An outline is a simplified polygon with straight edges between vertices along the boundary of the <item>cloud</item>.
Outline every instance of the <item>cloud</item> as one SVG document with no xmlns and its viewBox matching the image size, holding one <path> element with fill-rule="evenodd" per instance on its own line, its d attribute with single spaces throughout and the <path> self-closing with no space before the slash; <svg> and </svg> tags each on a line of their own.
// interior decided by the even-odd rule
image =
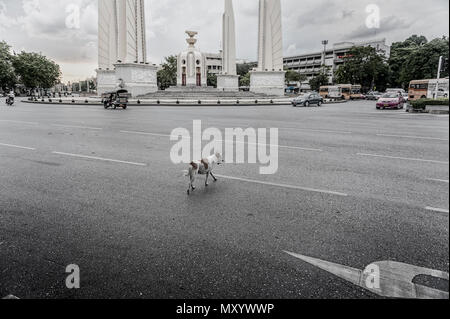
<svg viewBox="0 0 450 319">
<path fill-rule="evenodd" d="M 383 18 L 380 22 L 380 28 L 369 28 L 365 25 L 362 25 L 348 35 L 348 39 L 359 39 L 370 38 L 378 36 L 388 35 L 390 32 L 405 29 L 410 29 L 415 22 L 408 22 L 402 19 L 395 16 L 388 16 L 390 17 Z"/>
<path fill-rule="evenodd" d="M 448 34 L 449 25 L 448 18 L 449 4 L 447 0 L 428 0 L 426 7 L 421 0 L 409 0 L 407 9 L 402 1 L 378 0 L 281 0 L 283 9 L 284 55 L 290 55 L 321 50 L 321 41 L 327 39 L 331 44 L 345 40 L 370 38 L 382 36 L 387 37 L 389 42 L 402 40 L 412 34 L 423 34 L 429 39 Z M 0 40 L 6 40 L 16 51 L 23 50 L 40 52 L 53 59 L 62 66 L 64 79 L 69 80 L 82 79 L 94 75 L 97 64 L 97 3 L 101 0 L 0 0 Z M 147 40 L 149 59 L 154 63 L 160 63 L 165 56 L 176 54 L 186 48 L 184 31 L 188 29 L 199 31 L 198 40 L 198 47 L 205 52 L 218 52 L 221 48 L 223 0 L 146 0 Z M 236 19 L 237 56 L 241 59 L 257 60 L 258 0 L 234 0 Z M 381 28 L 375 33 L 364 26 L 367 15 L 365 11 L 366 5 L 376 3 L 381 9 Z M 66 7 L 72 3 L 80 8 L 80 28 L 70 28 L 66 26 Z"/>
</svg>

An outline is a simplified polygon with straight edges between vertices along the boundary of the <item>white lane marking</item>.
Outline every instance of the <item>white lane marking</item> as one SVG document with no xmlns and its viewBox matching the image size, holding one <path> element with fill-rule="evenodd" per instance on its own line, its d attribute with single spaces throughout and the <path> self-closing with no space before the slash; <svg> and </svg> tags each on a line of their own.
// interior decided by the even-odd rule
<svg viewBox="0 0 450 319">
<path fill-rule="evenodd" d="M 31 150 L 35 151 L 37 149 L 35 148 L 27 147 L 23 146 L 8 144 L 0 143 L 0 146 L 15 148 L 27 150 Z"/>
<path fill-rule="evenodd" d="M 438 138 L 430 137 L 413 136 L 397 135 L 381 134 L 377 134 L 377 136 L 382 137 L 394 137 L 410 139 L 415 139 L 432 140 L 445 141 L 449 141 L 449 139 Z"/>
<path fill-rule="evenodd" d="M 348 194 L 332 191 L 318 189 L 303 187 L 292 185 L 274 183 L 255 180 L 243 178 L 231 177 L 233 176 L 215 175 L 218 177 L 225 179 L 244 182 L 257 184 L 276 187 L 291 189 L 305 191 L 310 192 L 321 193 L 331 195 L 335 195 L 345 197 L 349 196 L 348 195 Z"/>
<path fill-rule="evenodd" d="M 53 124 L 51 125 L 55 127 L 66 128 L 75 128 L 79 129 L 96 130 L 103 130 L 102 128 L 90 127 L 84 126 L 68 125 L 57 124 Z"/>
<path fill-rule="evenodd" d="M 148 165 L 144 163 L 140 163 L 125 161 L 113 159 L 103 158 L 99 157 L 89 156 L 77 154 L 68 153 L 60 152 L 55 152 L 55 150 L 52 154 L 64 156 L 79 158 L 84 159 L 99 160 L 97 161 L 111 162 L 115 163 L 132 165 L 137 166 L 146 166 Z"/>
<path fill-rule="evenodd" d="M 434 160 L 421 159 L 413 158 L 399 157 L 382 155 L 372 154 L 359 153 L 356 155 L 360 156 L 371 157 L 384 158 L 391 159 L 406 160 L 410 161 L 427 162 L 432 163 L 449 165 L 449 162 L 440 161 Z"/>
<path fill-rule="evenodd" d="M 448 292 L 417 284 L 413 282 L 416 277 L 424 275 L 449 281 L 449 273 L 437 270 L 391 261 L 383 261 L 375 262 L 369 265 L 363 270 L 326 261 L 286 251 L 283 251 L 287 254 L 302 261 L 329 273 L 350 283 L 383 297 L 411 299 L 442 299 L 446 300 L 450 297 Z"/>
<path fill-rule="evenodd" d="M 33 125 L 37 125 L 40 123 L 34 122 L 19 121 L 11 120 L 0 120 L 0 122 L 12 123 L 21 124 Z"/>
<path fill-rule="evenodd" d="M 120 133 L 127 134 L 143 135 L 159 137 L 171 137 L 171 135 L 163 134 L 150 133 L 146 132 L 130 131 L 120 131 Z M 186 138 L 188 138 L 187 136 Z"/>
<path fill-rule="evenodd" d="M 426 180 L 431 181 L 445 183 L 449 184 L 449 180 L 437 179 L 428 179 Z"/>
<path fill-rule="evenodd" d="M 280 128 L 283 130 L 288 130 L 313 132 L 324 133 L 341 134 L 353 134 L 353 132 L 347 131 L 339 131 L 329 130 L 311 129 L 293 128 Z"/>
<path fill-rule="evenodd" d="M 426 207 L 425 209 L 429 211 L 444 213 L 447 213 L 448 215 L 449 211 L 450 210 L 437 208 L 432 207 Z"/>
<path fill-rule="evenodd" d="M 126 131 L 120 131 L 120 133 L 129 134 L 142 135 L 158 137 L 171 137 L 171 135 L 166 134 L 150 133 L 146 132 Z M 298 150 L 316 152 L 323 152 L 323 150 L 319 149 L 309 148 L 305 148 L 293 146 L 291 146 L 278 145 L 276 146 L 282 149 L 287 149 Z M 233 141 L 237 144 L 255 145 L 259 146 L 268 147 L 274 146 L 274 145 L 254 143 L 240 142 Z M 230 142 L 231 143 L 232 141 L 221 140 L 217 140 L 217 142 L 226 143 Z M 184 138 L 188 139 L 192 139 L 191 138 L 190 136 L 184 136 Z"/>
<path fill-rule="evenodd" d="M 13 295 L 9 295 L 3 298 L 1 299 L 6 300 L 19 300 L 19 298 Z"/>
<path fill-rule="evenodd" d="M 284 149 L 300 150 L 304 151 L 319 152 L 323 152 L 323 150 L 322 149 L 306 148 L 291 146 L 286 146 L 280 145 L 277 147 Z M 260 144 L 260 145 L 267 146 L 269 145 L 264 144 Z"/>
</svg>

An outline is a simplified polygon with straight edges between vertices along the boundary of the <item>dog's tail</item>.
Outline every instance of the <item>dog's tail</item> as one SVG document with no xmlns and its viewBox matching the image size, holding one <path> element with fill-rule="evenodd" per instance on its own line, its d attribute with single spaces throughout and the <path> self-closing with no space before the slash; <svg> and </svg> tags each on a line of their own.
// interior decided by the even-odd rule
<svg viewBox="0 0 450 319">
<path fill-rule="evenodd" d="M 184 170 L 183 172 L 183 176 L 185 177 L 189 176 L 189 171 L 188 170 Z"/>
</svg>

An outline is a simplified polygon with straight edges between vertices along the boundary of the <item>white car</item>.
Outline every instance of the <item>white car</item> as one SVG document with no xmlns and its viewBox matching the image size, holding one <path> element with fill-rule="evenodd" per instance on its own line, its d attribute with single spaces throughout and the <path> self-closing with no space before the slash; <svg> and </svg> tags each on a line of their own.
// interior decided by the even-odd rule
<svg viewBox="0 0 450 319">
<path fill-rule="evenodd" d="M 407 93 L 402 93 L 403 99 L 404 97 L 405 102 L 409 102 L 409 94 Z"/>
</svg>

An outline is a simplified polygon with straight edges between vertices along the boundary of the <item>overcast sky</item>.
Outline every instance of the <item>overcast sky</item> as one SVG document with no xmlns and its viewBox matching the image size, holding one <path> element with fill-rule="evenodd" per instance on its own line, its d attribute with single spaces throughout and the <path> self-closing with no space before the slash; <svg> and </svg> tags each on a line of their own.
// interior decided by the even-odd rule
<svg viewBox="0 0 450 319">
<path fill-rule="evenodd" d="M 440 37 L 449 33 L 449 0 L 281 0 L 283 13 L 284 51 L 285 55 L 321 50 L 321 40 L 327 39 L 332 43 L 350 40 L 355 41 L 377 38 L 387 38 L 388 43 L 403 40 L 411 34 L 421 34 L 431 38 Z M 5 40 L 17 51 L 25 50 L 41 52 L 61 65 L 65 81 L 81 79 L 94 75 L 97 64 L 97 0 L 0 0 L 0 41 Z M 198 31 L 198 46 L 202 51 L 215 53 L 221 49 L 221 17 L 223 10 L 223 0 L 146 0 L 148 53 L 150 62 L 160 64 L 165 56 L 178 53 L 186 47 L 184 31 L 188 29 Z M 236 19 L 237 47 L 237 56 L 241 59 L 256 60 L 257 50 L 257 36 L 258 0 L 234 0 Z M 368 14 L 365 9 L 371 4 L 379 5 L 381 21 L 379 29 L 370 29 L 365 25 Z M 80 19 L 79 28 L 69 23 L 68 29 L 66 19 L 73 11 L 73 5 L 80 7 Z"/>
</svg>

